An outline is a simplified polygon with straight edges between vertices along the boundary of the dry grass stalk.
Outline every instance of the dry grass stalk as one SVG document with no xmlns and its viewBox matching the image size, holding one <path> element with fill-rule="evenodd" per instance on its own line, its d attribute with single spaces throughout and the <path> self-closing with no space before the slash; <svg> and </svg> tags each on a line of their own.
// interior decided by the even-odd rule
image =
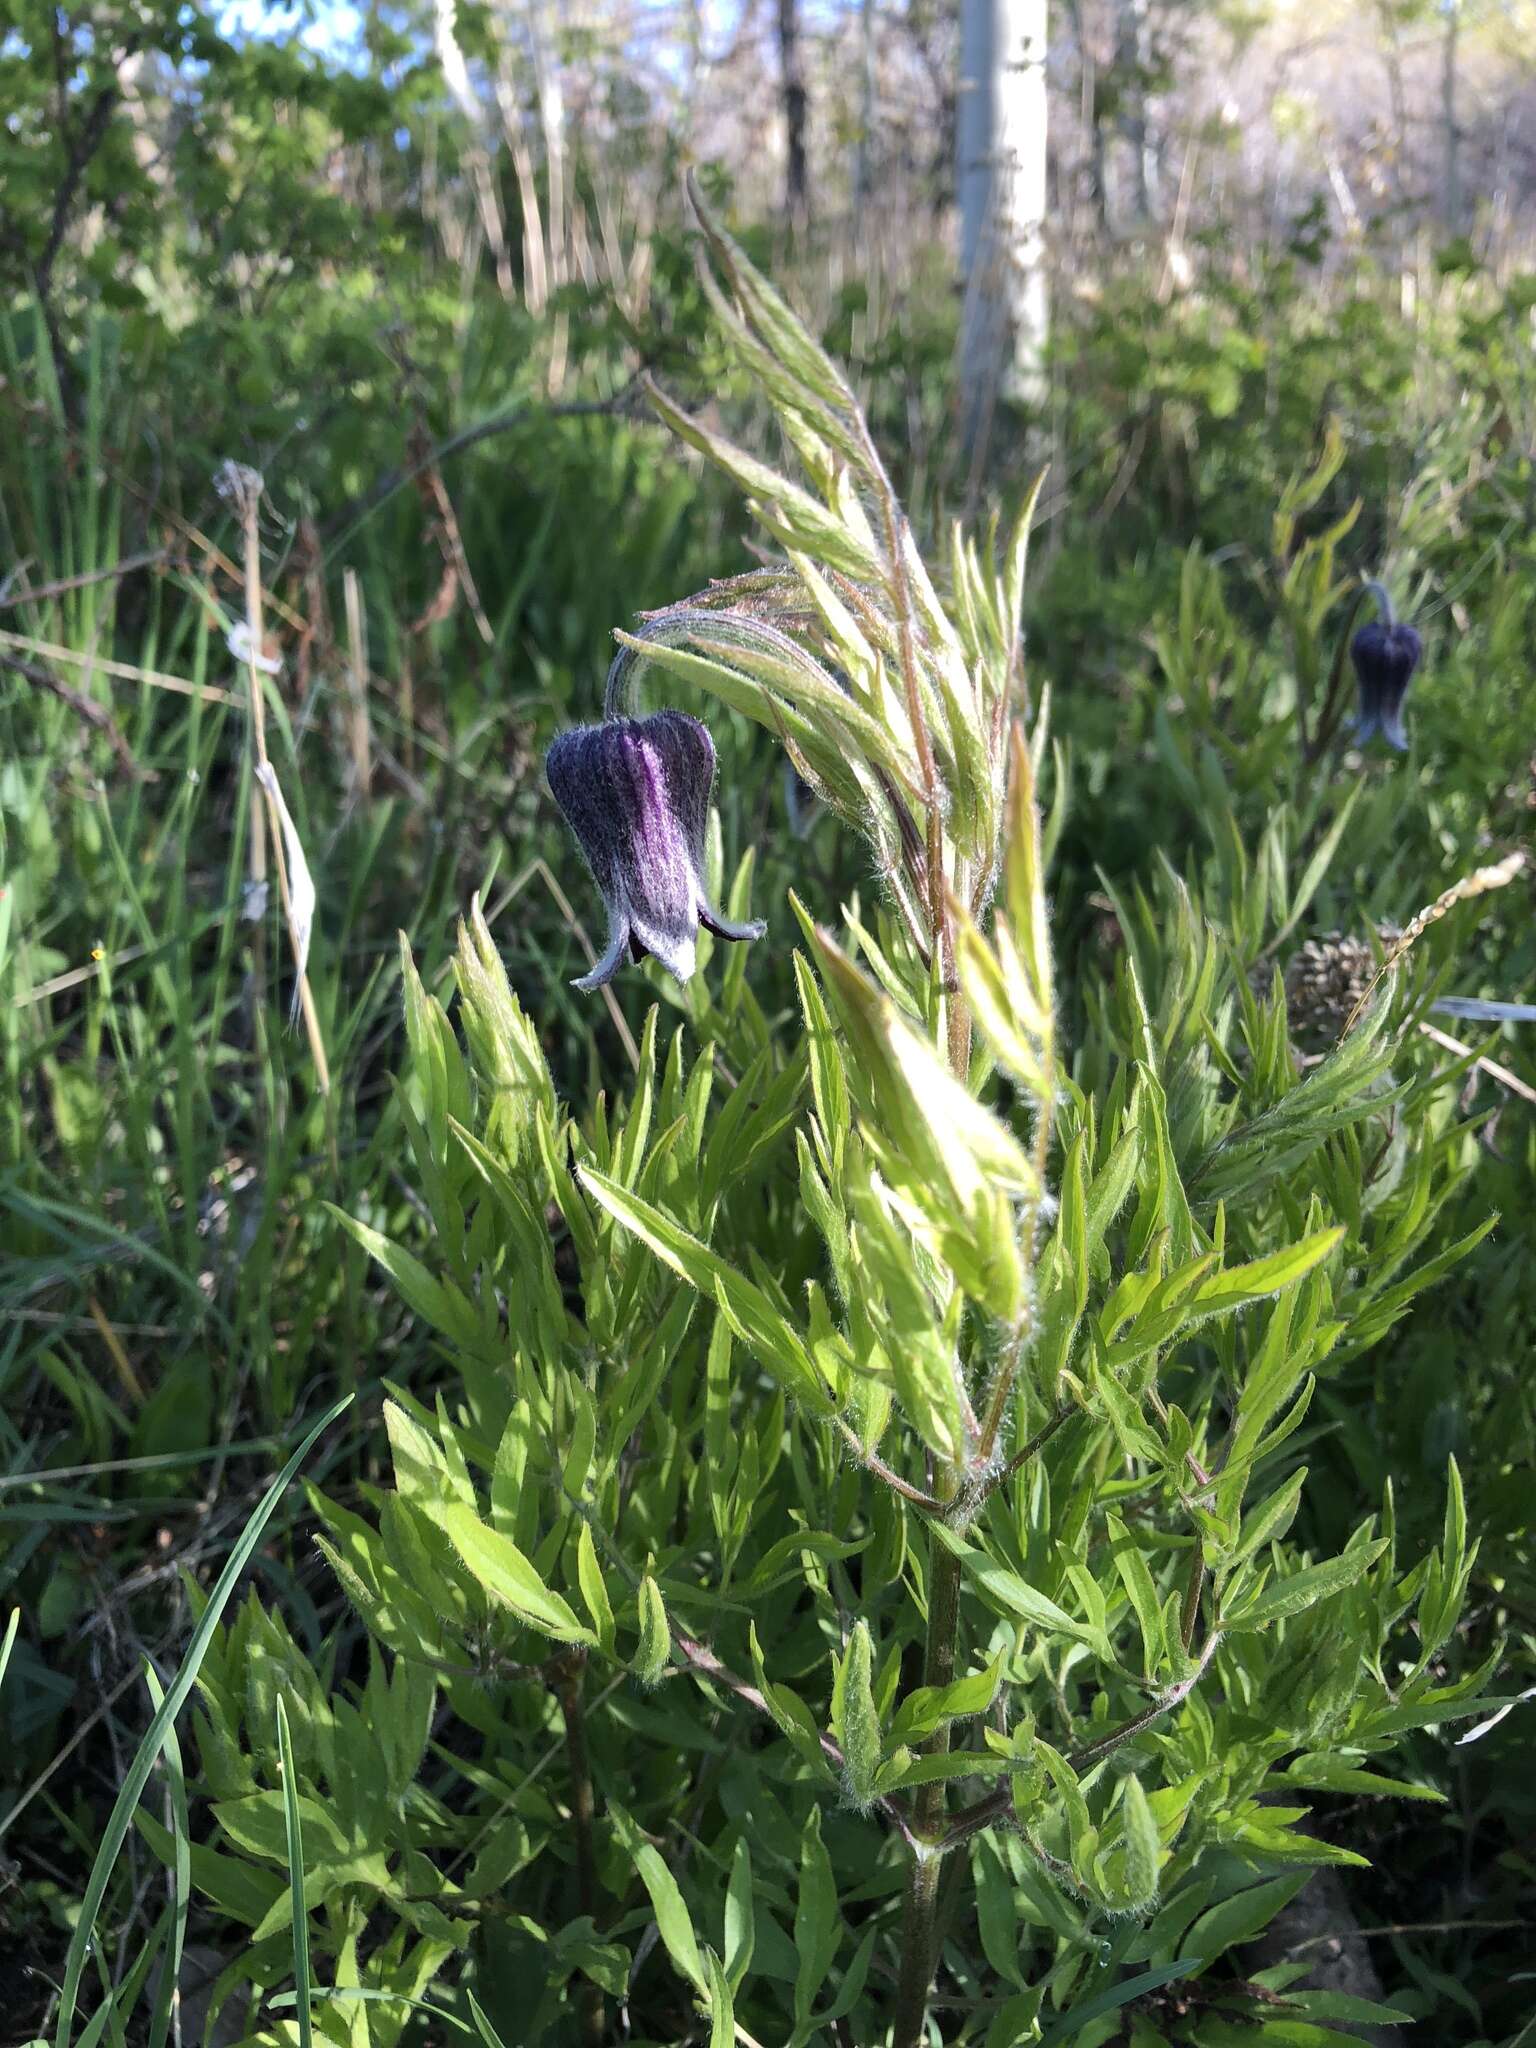
<svg viewBox="0 0 1536 2048">
<path fill-rule="evenodd" d="M 1500 1063 L 1483 1056 L 1478 1056 L 1473 1061 L 1474 1069 L 1485 1074 L 1501 1086 L 1531 1103 L 1536 1105 L 1536 1089 Z M 1426 1021 L 1421 1021 L 1419 1031 L 1436 1045 L 1461 1057 L 1472 1055 L 1474 1048 Z"/>
<path fill-rule="evenodd" d="M 105 1344 L 117 1375 L 123 1386 L 136 1405 L 142 1407 L 147 1399 L 146 1390 L 125 1349 L 116 1330 L 108 1319 L 95 1296 L 87 1295 L 87 1310 Z"/>
<path fill-rule="evenodd" d="M 0 630 L 0 647 L 83 668 L 111 677 L 145 684 L 174 693 L 227 704 L 237 704 L 239 700 L 234 693 L 216 686 L 195 683 L 181 677 L 31 637 Z"/>
<path fill-rule="evenodd" d="M 1526 865 L 1526 853 L 1518 850 L 1497 863 L 1475 870 L 1445 890 L 1430 904 L 1416 913 L 1390 948 L 1351 1012 L 1340 1038 L 1347 1036 L 1359 1021 L 1384 976 L 1399 965 L 1425 930 L 1446 915 L 1459 903 L 1508 885 L 1522 873 Z"/>
<path fill-rule="evenodd" d="M 349 698 L 348 734 L 355 790 L 365 799 L 371 792 L 372 768 L 371 729 L 367 697 L 368 655 L 366 624 L 359 582 L 355 571 L 349 567 L 344 574 L 344 594 L 348 640 L 348 657 L 344 670 Z"/>
<path fill-rule="evenodd" d="M 296 963 L 298 997 L 321 1094 L 330 1095 L 329 1067 L 307 970 L 307 935 L 300 930 L 284 851 L 282 807 L 266 744 L 264 693 L 261 668 L 264 647 L 263 600 L 258 522 L 263 483 L 259 473 L 228 462 L 219 472 L 219 489 L 236 507 L 243 527 L 247 641 L 246 649 L 251 711 L 251 732 L 260 789 L 252 795 L 251 882 L 258 901 L 266 876 L 267 829 L 270 820 L 273 862 L 277 873 L 280 897 Z"/>
</svg>

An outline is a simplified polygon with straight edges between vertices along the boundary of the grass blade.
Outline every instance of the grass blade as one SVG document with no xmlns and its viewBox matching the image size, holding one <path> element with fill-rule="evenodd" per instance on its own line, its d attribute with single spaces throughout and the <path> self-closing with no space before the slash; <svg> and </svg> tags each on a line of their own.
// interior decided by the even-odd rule
<svg viewBox="0 0 1536 2048">
<path fill-rule="evenodd" d="M 19 1607 L 13 1609 L 6 1630 L 3 1642 L 0 1642 L 0 1684 L 3 1684 L 5 1674 L 19 1627 L 20 1611 Z"/>
<path fill-rule="evenodd" d="M 289 1726 L 282 1696 L 276 1700 L 277 1728 L 290 1881 L 297 2026 L 300 2048 L 312 2048 L 308 1926 L 304 1892 L 304 1862 L 301 1820 L 298 1807 L 296 1778 Z"/>
<path fill-rule="evenodd" d="M 149 2035 L 149 2048 L 163 2048 L 168 2037 L 178 1991 L 191 1898 L 190 1828 L 184 1769 L 174 1723 L 168 1723 L 165 1732 L 164 1753 L 171 1810 L 174 1857 L 172 1872 L 172 1920 L 168 1953 L 162 1972 Z M 164 1690 L 152 1666 L 146 1664 L 146 1680 L 156 1712 L 164 1704 Z"/>
<path fill-rule="evenodd" d="M 54 2036 L 54 2048 L 69 2048 L 81 1981 L 110 1877 L 143 1789 L 171 1726 L 191 1691 L 220 1618 L 284 1491 L 319 1436 L 349 1406 L 349 1395 L 332 1405 L 312 1428 L 267 1491 L 234 1546 L 190 1642 L 186 1656 L 138 1748 L 104 1830 L 69 1949 Z"/>
</svg>

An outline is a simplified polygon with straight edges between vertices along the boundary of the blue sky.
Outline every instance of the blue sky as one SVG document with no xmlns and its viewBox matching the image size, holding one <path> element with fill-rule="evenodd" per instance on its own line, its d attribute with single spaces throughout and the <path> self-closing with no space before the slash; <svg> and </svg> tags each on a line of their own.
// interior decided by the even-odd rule
<svg viewBox="0 0 1536 2048">
<path fill-rule="evenodd" d="M 355 45 L 362 27 L 362 13 L 348 0 L 307 0 L 307 4 L 284 6 L 265 0 L 228 0 L 220 16 L 220 30 L 229 35 L 259 35 L 276 40 L 295 37 L 310 49 L 327 54 L 340 54 Z"/>
</svg>

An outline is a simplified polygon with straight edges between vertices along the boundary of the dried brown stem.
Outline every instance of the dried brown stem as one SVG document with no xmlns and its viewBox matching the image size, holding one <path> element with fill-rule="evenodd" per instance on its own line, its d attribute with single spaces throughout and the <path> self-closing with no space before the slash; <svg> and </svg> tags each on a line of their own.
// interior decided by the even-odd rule
<svg viewBox="0 0 1536 2048">
<path fill-rule="evenodd" d="M 50 694 L 63 704 L 79 719 L 104 735 L 108 740 L 125 774 L 137 782 L 153 779 L 152 772 L 142 767 L 135 757 L 126 739 L 109 712 L 91 698 L 63 683 L 43 668 L 0 649 L 0 667 L 18 676 L 25 682 Z"/>
</svg>

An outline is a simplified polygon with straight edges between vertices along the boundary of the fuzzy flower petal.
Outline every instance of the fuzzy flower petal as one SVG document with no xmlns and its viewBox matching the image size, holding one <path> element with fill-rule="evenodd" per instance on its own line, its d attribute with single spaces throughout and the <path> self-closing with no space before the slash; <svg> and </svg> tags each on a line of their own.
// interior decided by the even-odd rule
<svg viewBox="0 0 1536 2048">
<path fill-rule="evenodd" d="M 664 711 L 640 720 L 621 718 L 564 733 L 550 749 L 545 767 L 551 791 L 576 835 L 608 910 L 609 936 L 604 958 L 574 985 L 591 991 L 612 978 L 628 952 L 636 960 L 651 953 L 682 983 L 694 974 L 698 926 L 727 939 L 748 940 L 763 935 L 761 922 L 738 924 L 725 920 L 709 901 L 703 878 L 707 824 L 715 776 L 715 752 L 707 727 L 682 712 Z"/>
<path fill-rule="evenodd" d="M 1354 731 L 1355 741 L 1362 746 L 1378 735 L 1397 751 L 1407 751 L 1409 743 L 1401 718 L 1405 694 L 1422 657 L 1422 639 L 1413 627 L 1400 623 L 1389 626 L 1374 620 L 1355 633 L 1350 650 L 1358 681 L 1359 709 Z"/>
</svg>

